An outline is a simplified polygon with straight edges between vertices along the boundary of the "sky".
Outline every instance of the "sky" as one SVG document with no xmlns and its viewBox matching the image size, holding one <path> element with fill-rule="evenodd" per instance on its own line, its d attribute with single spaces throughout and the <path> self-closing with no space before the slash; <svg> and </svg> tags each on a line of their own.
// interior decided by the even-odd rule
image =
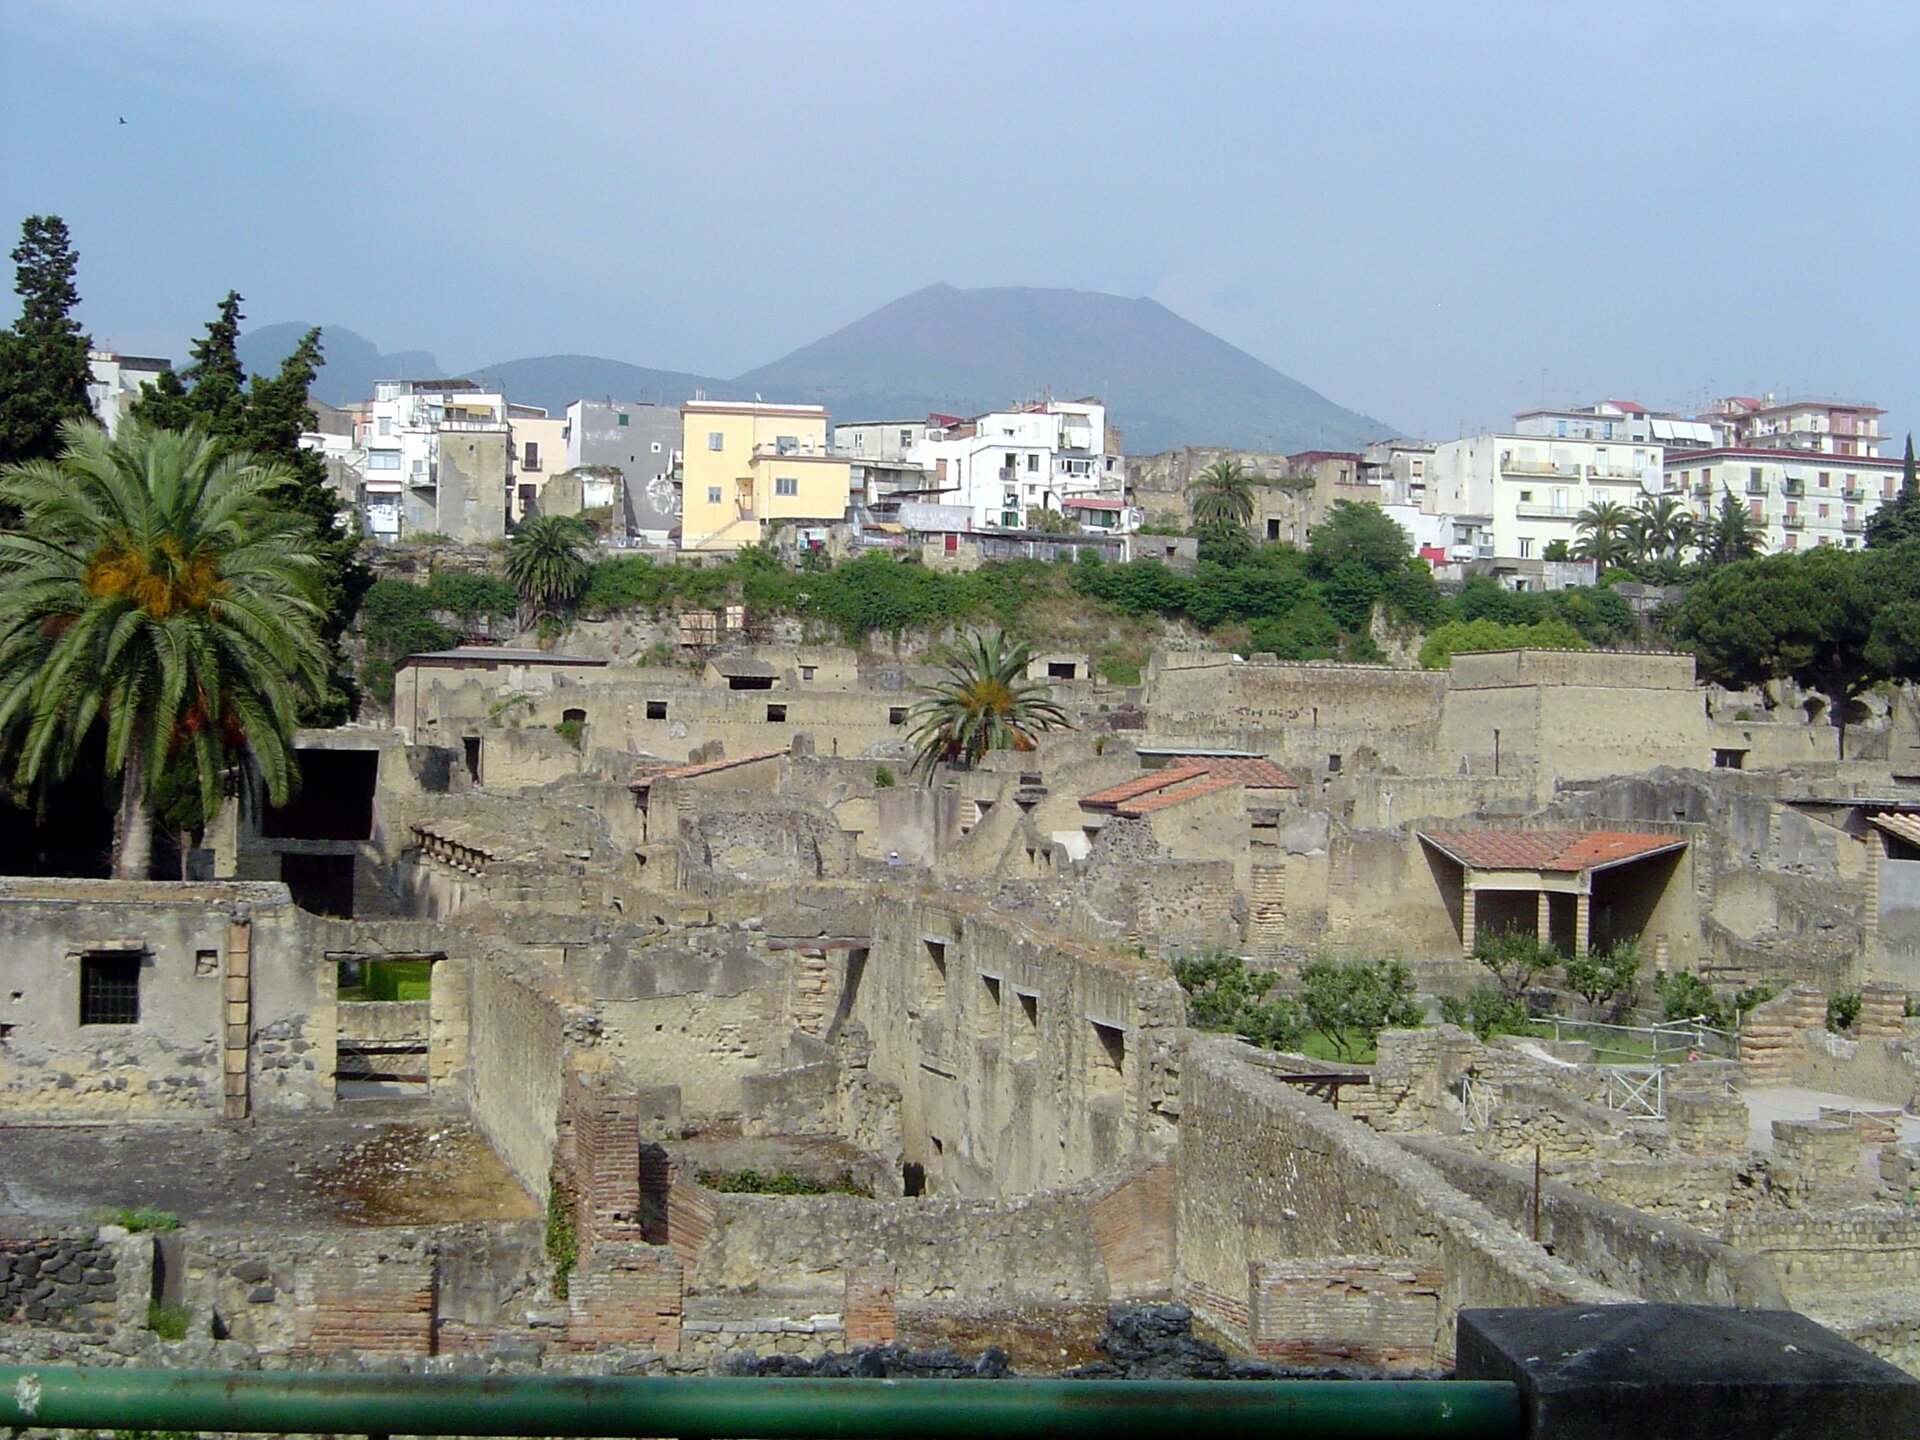
<svg viewBox="0 0 1920 1440">
<path fill-rule="evenodd" d="M 1830 394 L 1878 401 L 1896 435 L 1920 417 L 1915 239 L 1920 212 L 1920 4 L 1178 2 L 831 0 L 433 5 L 355 0 L 2 0 L 0 21 L 0 231 L 32 212 L 64 216 L 81 257 L 82 318 L 100 344 L 178 358 L 228 288 L 244 294 L 249 326 L 293 319 L 351 327 L 386 350 L 430 349 L 449 370 L 566 351 L 727 377 L 765 363 L 925 284 L 1055 286 L 1151 297 L 1346 406 L 1434 439 L 1499 426 L 1516 408 L 1616 397 L 1689 408 L 1721 393 Z"/>
</svg>

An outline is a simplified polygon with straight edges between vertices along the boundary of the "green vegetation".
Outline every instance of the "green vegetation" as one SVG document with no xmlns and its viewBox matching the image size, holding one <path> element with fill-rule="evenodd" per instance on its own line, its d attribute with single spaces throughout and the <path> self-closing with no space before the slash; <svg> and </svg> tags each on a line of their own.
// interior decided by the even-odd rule
<svg viewBox="0 0 1920 1440">
<path fill-rule="evenodd" d="M 1191 509 L 1197 531 L 1212 531 L 1243 528 L 1251 521 L 1254 511 L 1253 481 L 1237 461 L 1221 460 L 1206 465 L 1196 477 L 1191 488 Z"/>
<path fill-rule="evenodd" d="M 16 266 L 15 290 L 22 302 L 21 314 L 8 329 L 0 332 L 0 465 L 55 458 L 61 447 L 60 427 L 65 423 L 90 421 L 88 338 L 72 315 L 80 300 L 74 281 L 78 261 L 64 220 L 52 214 L 25 217 L 19 243 L 10 254 Z"/>
<path fill-rule="evenodd" d="M 763 1174 L 753 1168 L 735 1172 L 699 1172 L 700 1183 L 710 1189 L 722 1193 L 774 1195 L 812 1195 L 839 1194 L 865 1196 L 866 1192 L 845 1175 L 823 1182 L 781 1171 Z"/>
<path fill-rule="evenodd" d="M 184 1305 L 168 1304 L 158 1300 L 149 1300 L 146 1316 L 146 1328 L 162 1340 L 178 1341 L 186 1339 L 192 1312 Z"/>
<path fill-rule="evenodd" d="M 1512 999 L 1522 999 L 1540 977 L 1560 964 L 1559 953 L 1549 944 L 1541 941 L 1530 931 L 1515 928 L 1481 933 L 1476 939 L 1474 958 L 1494 976 L 1500 992 Z"/>
<path fill-rule="evenodd" d="M 556 1174 L 551 1178 L 545 1216 L 544 1241 L 545 1252 L 553 1269 L 553 1294 L 563 1300 L 569 1297 L 570 1277 L 579 1261 L 579 1244 L 574 1214 L 576 1198 Z"/>
<path fill-rule="evenodd" d="M 885 764 L 878 764 L 874 773 L 874 784 L 877 789 L 893 788 L 898 781 L 894 771 Z"/>
<path fill-rule="evenodd" d="M 1615 1000 L 1631 998 L 1643 959 L 1638 943 L 1620 940 L 1605 950 L 1567 958 L 1563 965 L 1566 987 L 1579 996 L 1595 1011 Z"/>
<path fill-rule="evenodd" d="M 1887 548 L 1908 540 L 1920 539 L 1920 475 L 1916 475 L 1916 460 L 1912 434 L 1908 433 L 1905 443 L 1902 484 L 1893 500 L 1880 506 L 1866 522 L 1866 543 L 1869 548 Z"/>
<path fill-rule="evenodd" d="M 98 1217 L 99 1223 L 119 1226 L 133 1233 L 164 1232 L 179 1229 L 181 1221 L 175 1213 L 144 1205 L 136 1207 L 119 1207 L 102 1211 Z"/>
<path fill-rule="evenodd" d="M 1032 656 L 1026 644 L 1008 644 L 1003 633 L 977 634 L 931 652 L 930 660 L 944 672 L 943 678 L 927 687 L 908 718 L 913 727 L 910 738 L 917 751 L 915 765 L 930 781 L 938 763 L 970 769 L 992 750 L 1032 750 L 1040 733 L 1072 727 L 1062 706 L 1051 698 L 1051 687 L 1046 681 L 1025 679 Z"/>
<path fill-rule="evenodd" d="M 1658 978 L 1655 983 L 1655 991 L 1662 1004 L 1663 1019 L 1670 1022 L 1698 1018 L 1713 1028 L 1729 1028 L 1727 1013 L 1709 984 L 1689 970 L 1679 970 Z"/>
<path fill-rule="evenodd" d="M 1289 995 L 1280 988 L 1280 973 L 1249 969 L 1240 957 L 1223 952 L 1175 960 L 1174 976 L 1188 993 L 1189 1022 L 1199 1029 L 1233 1033 L 1262 1048 L 1299 1051 L 1322 1059 L 1364 1064 L 1371 1060 L 1382 1029 L 1415 1027 L 1424 1017 L 1415 999 L 1411 970 L 1400 960 L 1337 960 L 1321 957 L 1302 968 L 1296 990 Z"/>
<path fill-rule="evenodd" d="M 586 726 L 586 721 L 575 719 L 563 719 L 553 725 L 552 729 L 576 751 L 581 750 Z"/>
<path fill-rule="evenodd" d="M 1442 996 L 1439 1003 L 1442 1020 L 1469 1031 L 1484 1042 L 1499 1034 L 1519 1034 L 1527 1032 L 1529 1017 L 1524 999 L 1507 993 L 1500 986 L 1478 986 L 1465 996 Z"/>
<path fill-rule="evenodd" d="M 368 960 L 360 962 L 357 983 L 342 983 L 337 998 L 344 1003 L 418 1001 L 430 999 L 433 962 L 426 960 Z"/>
<path fill-rule="evenodd" d="M 1454 653 L 1523 648 L 1538 648 L 1584 650 L 1590 647 L 1572 626 L 1560 619 L 1531 624 L 1506 624 L 1484 618 L 1469 621 L 1452 621 L 1430 630 L 1419 652 L 1420 665 L 1428 669 L 1448 668 Z"/>
<path fill-rule="evenodd" d="M 115 878 L 147 878 L 155 808 L 166 797 L 177 819 L 200 820 L 217 812 L 235 766 L 252 772 L 273 804 L 287 804 L 298 783 L 291 741 L 304 705 L 327 688 L 327 653 L 320 636 L 323 575 L 310 524 L 279 500 L 288 478 L 279 468 L 217 444 L 204 430 L 158 431 L 130 419 L 113 440 L 99 426 L 67 424 L 60 460 L 28 462 L 0 473 L 0 500 L 18 509 L 21 528 L 0 533 L 0 728 L 11 742 L 15 780 L 32 791 L 70 774 L 84 746 L 103 736 L 107 773 L 122 780 L 114 847 Z"/>
<path fill-rule="evenodd" d="M 1298 1043 L 1306 1027 L 1304 1018 L 1290 997 L 1276 992 L 1280 978 L 1278 972 L 1250 970 L 1239 956 L 1222 952 L 1175 960 L 1172 967 L 1177 981 L 1188 994 L 1189 1023 L 1198 1029 L 1232 1033 L 1264 1049 L 1290 1049 Z"/>
<path fill-rule="evenodd" d="M 1857 1021 L 1861 1006 L 1861 994 L 1857 989 L 1838 993 L 1828 999 L 1825 1024 L 1827 1030 L 1837 1033 L 1851 1032 Z"/>
<path fill-rule="evenodd" d="M 1422 1024 L 1425 1016 L 1415 997 L 1411 970 L 1399 959 L 1338 961 L 1322 958 L 1309 963 L 1301 971 L 1297 999 L 1308 1030 L 1326 1042 L 1340 1061 L 1360 1062 L 1372 1057 L 1380 1030 L 1412 1028 Z"/>
<path fill-rule="evenodd" d="M 508 542 L 505 563 L 507 577 L 515 589 L 527 615 L 559 617 L 570 611 L 586 591 L 589 576 L 585 552 L 594 534 L 577 516 L 537 515 L 522 522 Z"/>
</svg>

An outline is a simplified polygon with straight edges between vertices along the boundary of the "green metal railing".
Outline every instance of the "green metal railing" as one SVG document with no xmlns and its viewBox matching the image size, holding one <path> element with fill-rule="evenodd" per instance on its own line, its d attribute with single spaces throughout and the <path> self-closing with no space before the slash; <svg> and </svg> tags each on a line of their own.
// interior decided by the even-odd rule
<svg viewBox="0 0 1920 1440">
<path fill-rule="evenodd" d="M 668 1437 L 684 1440 L 813 1440 L 819 1436 L 853 1440 L 1168 1440 L 1279 1440 L 1294 1436 L 1350 1440 L 1396 1440 L 1425 1435 L 1517 1440 L 1523 1430 L 1517 1387 L 1502 1381 L 1235 1381 L 908 1380 L 506 1376 L 478 1377 L 146 1369 L 0 1366 L 0 1427 L 208 1432 L 398 1435 Z"/>
</svg>

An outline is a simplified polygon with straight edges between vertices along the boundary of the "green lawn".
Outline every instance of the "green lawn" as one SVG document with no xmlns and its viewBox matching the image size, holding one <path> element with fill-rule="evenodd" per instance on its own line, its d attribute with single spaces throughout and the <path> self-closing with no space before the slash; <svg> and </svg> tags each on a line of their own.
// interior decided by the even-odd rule
<svg viewBox="0 0 1920 1440">
<path fill-rule="evenodd" d="M 341 1002 L 424 1001 L 430 998 L 432 962 L 427 960 L 383 961 L 372 960 L 361 963 L 359 985 L 342 983 L 337 996 Z"/>
</svg>

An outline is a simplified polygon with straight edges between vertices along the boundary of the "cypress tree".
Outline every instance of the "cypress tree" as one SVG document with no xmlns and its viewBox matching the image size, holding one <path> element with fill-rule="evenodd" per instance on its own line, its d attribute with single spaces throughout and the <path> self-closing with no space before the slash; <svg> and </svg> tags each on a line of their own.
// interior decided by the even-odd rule
<svg viewBox="0 0 1920 1440">
<path fill-rule="evenodd" d="M 1896 497 L 1880 506 L 1868 520 L 1866 528 L 1866 544 L 1868 548 L 1884 548 L 1912 539 L 1920 539 L 1920 483 L 1916 479 L 1916 465 L 1913 438 L 1910 432 L 1906 438 L 1902 485 Z"/>
<path fill-rule="evenodd" d="M 79 298 L 74 282 L 78 264 L 64 220 L 54 215 L 25 217 L 20 243 L 11 252 L 23 309 L 11 327 L 0 334 L 0 464 L 54 458 L 60 453 L 59 426 L 68 420 L 90 420 L 88 338 L 72 315 Z"/>
</svg>

